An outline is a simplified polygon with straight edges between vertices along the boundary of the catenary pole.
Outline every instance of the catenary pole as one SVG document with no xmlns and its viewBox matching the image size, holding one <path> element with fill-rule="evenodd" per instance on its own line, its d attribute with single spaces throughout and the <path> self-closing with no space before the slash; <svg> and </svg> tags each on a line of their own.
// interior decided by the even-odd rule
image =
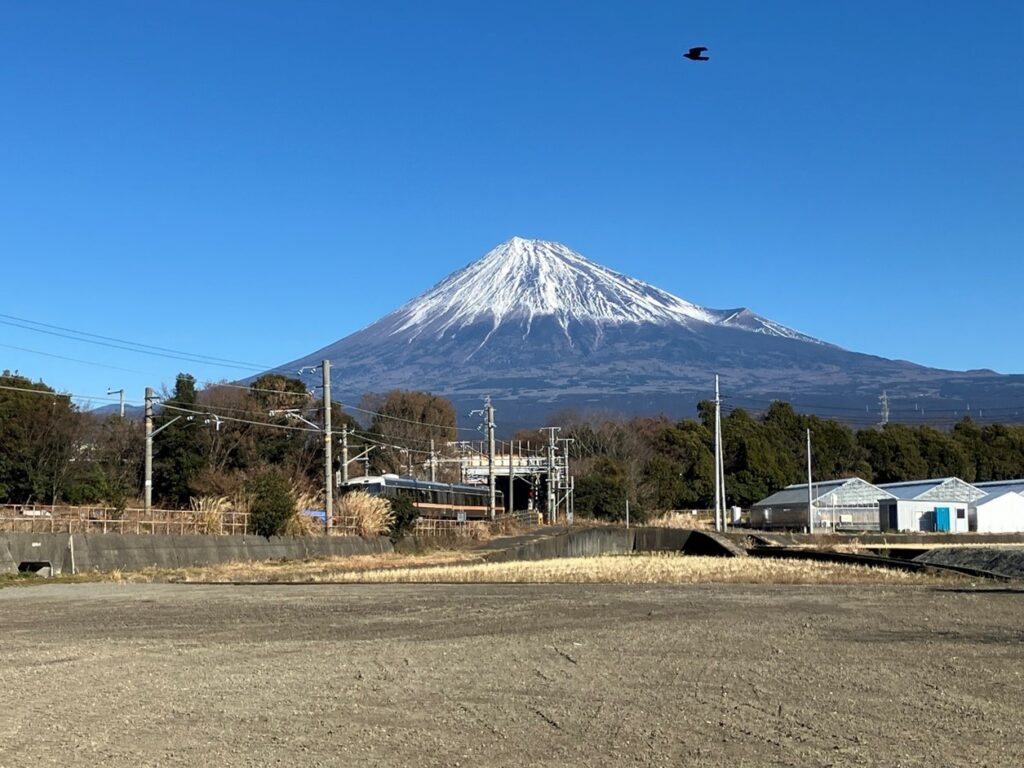
<svg viewBox="0 0 1024 768">
<path fill-rule="evenodd" d="M 324 428 L 325 466 L 325 533 L 329 535 L 333 522 L 333 472 L 331 410 L 331 396 L 330 359 L 324 359 L 322 365 L 323 380 Z"/>
<path fill-rule="evenodd" d="M 715 531 L 721 531 L 721 464 L 719 460 L 720 452 L 720 408 L 719 385 L 719 377 L 717 373 L 715 376 L 715 388 L 714 441 L 715 465 Z"/>
<path fill-rule="evenodd" d="M 145 452 L 144 475 L 144 508 L 147 519 L 151 519 L 152 507 L 152 480 L 153 458 L 153 387 L 145 387 Z"/>
<path fill-rule="evenodd" d="M 726 489 L 724 465 L 724 438 L 721 423 L 721 413 L 719 408 L 718 422 L 717 426 L 718 436 L 718 456 L 722 518 L 722 528 L 724 532 L 728 527 L 728 508 L 726 500 Z"/>
<path fill-rule="evenodd" d="M 125 411 L 125 390 L 123 387 L 117 390 L 111 389 L 106 390 L 108 395 L 116 393 L 119 394 L 119 414 L 121 419 L 124 419 Z"/>
<path fill-rule="evenodd" d="M 808 527 L 809 533 L 814 534 L 813 501 L 812 472 L 811 465 L 811 431 L 809 427 L 806 432 L 807 438 L 807 489 L 808 511 Z"/>
<path fill-rule="evenodd" d="M 494 462 L 495 456 L 495 435 L 494 408 L 489 396 L 485 400 L 485 416 L 487 424 L 488 446 L 488 473 L 489 493 L 488 510 L 490 518 L 493 522 L 496 518 L 496 485 L 495 466 Z"/>
<path fill-rule="evenodd" d="M 547 431 L 549 436 L 547 458 L 547 520 L 549 525 L 554 525 L 556 521 L 557 508 L 555 468 L 555 450 L 556 442 L 555 433 L 561 431 L 560 427 L 551 426 L 540 429 L 542 432 Z"/>
<path fill-rule="evenodd" d="M 348 466 L 349 462 L 348 430 L 347 425 L 342 428 L 342 466 L 341 470 L 343 483 L 347 484 L 349 480 L 349 470 Z"/>
<path fill-rule="evenodd" d="M 432 437 L 430 441 L 429 468 L 429 476 L 431 482 L 436 482 L 436 464 L 435 443 Z"/>
<path fill-rule="evenodd" d="M 507 513 L 511 515 L 514 511 L 514 495 L 515 473 L 515 462 L 514 455 L 515 441 L 510 439 L 508 452 L 509 470 L 509 487 L 507 499 Z"/>
</svg>

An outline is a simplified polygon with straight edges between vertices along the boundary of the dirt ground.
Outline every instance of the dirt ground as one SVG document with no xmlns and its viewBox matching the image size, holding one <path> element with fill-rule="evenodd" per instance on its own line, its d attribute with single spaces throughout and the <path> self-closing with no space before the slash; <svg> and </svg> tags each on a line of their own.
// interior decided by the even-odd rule
<svg viewBox="0 0 1024 768">
<path fill-rule="evenodd" d="M 0 589 L 0 766 L 562 766 L 695 765 L 708 766 L 1019 766 L 1024 764 L 1024 592 L 1015 588 L 841 587 L 820 586 L 416 585 L 216 586 L 99 583 Z"/>
</svg>

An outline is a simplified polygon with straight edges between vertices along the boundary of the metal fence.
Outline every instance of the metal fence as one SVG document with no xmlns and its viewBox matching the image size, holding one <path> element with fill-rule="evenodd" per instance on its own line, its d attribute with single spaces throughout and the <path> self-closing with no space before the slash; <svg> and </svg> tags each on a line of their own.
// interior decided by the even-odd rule
<svg viewBox="0 0 1024 768">
<path fill-rule="evenodd" d="M 230 535 L 248 533 L 248 513 L 233 511 L 214 513 L 183 510 L 153 509 L 149 512 L 139 508 L 116 509 L 111 507 L 48 505 L 0 505 L 0 531 L 43 533 L 199 534 Z"/>
<path fill-rule="evenodd" d="M 0 505 L 0 531 L 35 533 L 87 533 L 244 535 L 249 533 L 248 513 L 229 510 L 217 513 L 188 510 L 154 509 L 147 513 L 144 509 L 132 507 L 118 510 L 112 507 L 52 505 Z M 539 524 L 537 512 L 520 511 L 510 515 L 500 515 L 495 522 L 420 518 L 414 526 L 414 535 L 431 536 L 477 538 L 510 526 L 530 526 Z M 332 535 L 360 535 L 362 531 L 357 516 L 334 516 Z M 323 534 L 323 522 L 313 517 L 305 522 L 305 534 L 314 535 Z"/>
</svg>

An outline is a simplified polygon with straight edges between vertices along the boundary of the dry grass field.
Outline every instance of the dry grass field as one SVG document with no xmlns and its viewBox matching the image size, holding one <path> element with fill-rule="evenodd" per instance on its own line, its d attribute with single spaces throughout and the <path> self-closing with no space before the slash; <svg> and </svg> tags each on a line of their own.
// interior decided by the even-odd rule
<svg viewBox="0 0 1024 768">
<path fill-rule="evenodd" d="M 695 584 L 699 583 L 936 585 L 948 583 L 966 583 L 964 577 L 906 572 L 857 565 L 754 558 L 703 557 L 667 554 L 621 555 L 496 563 L 480 562 L 481 554 L 471 551 L 449 550 L 416 555 L 389 554 L 297 562 L 240 563 L 217 566 L 113 575 L 113 580 L 203 583 L 393 583 L 650 584 Z"/>
</svg>

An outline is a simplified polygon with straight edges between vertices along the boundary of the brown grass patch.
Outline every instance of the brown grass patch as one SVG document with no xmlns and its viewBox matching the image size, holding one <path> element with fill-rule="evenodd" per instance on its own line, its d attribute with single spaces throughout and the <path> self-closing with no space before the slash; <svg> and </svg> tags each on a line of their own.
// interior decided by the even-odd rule
<svg viewBox="0 0 1024 768">
<path fill-rule="evenodd" d="M 649 527 L 679 528 L 686 529 L 713 529 L 714 522 L 713 518 L 705 513 L 692 514 L 686 511 L 672 511 L 647 520 L 643 525 Z"/>
<path fill-rule="evenodd" d="M 168 570 L 148 569 L 136 574 L 121 574 L 122 580 L 165 581 L 204 583 L 255 582 L 262 583 L 281 583 L 311 581 L 329 581 L 333 575 L 344 572 L 354 574 L 371 571 L 382 572 L 399 568 L 409 570 L 424 567 L 477 562 L 482 555 L 456 550 L 438 550 L 419 554 L 406 554 L 394 553 L 347 556 L 312 560 L 270 561 L 246 562 Z"/>
<path fill-rule="evenodd" d="M 480 563 L 480 555 L 466 552 L 447 551 L 416 555 L 375 555 L 302 562 L 268 563 L 250 563 L 150 573 L 148 579 L 208 583 L 241 581 L 266 583 L 299 582 L 348 583 L 533 583 L 684 584 L 711 583 L 788 584 L 837 584 L 930 585 L 965 582 L 962 577 L 908 572 L 860 565 L 754 558 L 721 558 L 663 554 L 589 557 L 503 563 Z"/>
</svg>

